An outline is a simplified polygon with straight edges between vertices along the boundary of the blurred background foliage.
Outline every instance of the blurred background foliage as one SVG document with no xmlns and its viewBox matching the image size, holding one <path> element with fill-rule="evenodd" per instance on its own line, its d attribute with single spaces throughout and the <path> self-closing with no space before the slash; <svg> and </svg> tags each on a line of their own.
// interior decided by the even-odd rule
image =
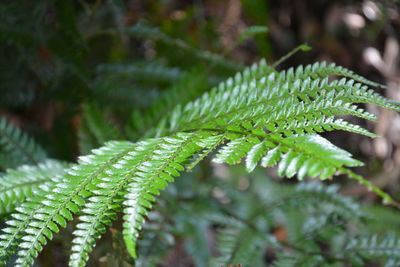
<svg viewBox="0 0 400 267">
<path fill-rule="evenodd" d="M 0 3 L 0 117 L 0 166 L 2 170 L 24 164 L 36 164 L 47 157 L 70 161 L 111 139 L 137 140 L 159 134 L 152 130 L 175 105 L 189 102 L 247 65 L 261 58 L 272 63 L 301 43 L 308 43 L 314 50 L 296 54 L 282 63 L 279 68 L 323 60 L 345 66 L 370 79 L 388 85 L 381 93 L 392 99 L 400 100 L 400 72 L 399 65 L 400 13 L 398 1 L 341 1 L 211 0 L 124 0 L 26 1 L 6 0 Z M 149 217 L 140 240 L 138 266 L 227 266 L 232 263 L 247 266 L 400 266 L 400 244 L 399 237 L 400 211 L 379 205 L 375 195 L 361 187 L 339 177 L 333 181 L 339 185 L 279 180 L 274 170 L 258 170 L 249 177 L 241 167 L 211 166 L 206 162 L 179 179 L 160 196 L 159 203 Z M 359 172 L 398 199 L 400 187 L 400 116 L 394 112 L 367 106 L 368 111 L 379 115 L 379 122 L 365 126 L 381 136 L 373 140 L 347 133 L 336 132 L 325 135 L 335 144 L 350 151 L 367 164 Z M 112 228 L 95 249 L 90 266 L 131 266 L 120 237 L 120 229 Z M 65 230 L 41 255 L 37 266 L 65 266 L 71 232 Z M 23 147 L 12 146 L 12 136 L 24 139 Z"/>
</svg>

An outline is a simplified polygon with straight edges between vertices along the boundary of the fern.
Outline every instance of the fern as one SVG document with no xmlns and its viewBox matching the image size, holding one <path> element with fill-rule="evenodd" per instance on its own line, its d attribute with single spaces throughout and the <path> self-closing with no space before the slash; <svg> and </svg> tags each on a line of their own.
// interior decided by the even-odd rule
<svg viewBox="0 0 400 267">
<path fill-rule="evenodd" d="M 179 39 L 175 39 L 167 35 L 155 27 L 152 27 L 142 22 L 126 28 L 121 29 L 122 32 L 130 35 L 134 37 L 143 39 L 152 40 L 157 40 L 176 49 L 177 48 L 186 52 L 196 58 L 204 61 L 212 65 L 218 66 L 231 71 L 238 71 L 243 67 L 240 63 L 232 62 L 224 58 L 217 54 L 210 53 L 210 52 L 195 48 L 191 46 L 185 42 Z M 114 30 L 110 30 L 111 34 L 116 32 Z"/>
<path fill-rule="evenodd" d="M 35 165 L 42 161 L 46 158 L 46 153 L 39 145 L 35 143 L 33 139 L 26 134 L 22 132 L 16 127 L 9 122 L 4 118 L 0 118 L 0 153 L 1 158 L 0 163 L 2 168 L 15 167 L 24 164 L 28 164 Z"/>
<path fill-rule="evenodd" d="M 78 134 L 79 138 L 79 145 L 81 154 L 89 153 L 91 149 L 95 148 L 109 140 L 117 139 L 120 137 L 120 133 L 114 125 L 108 121 L 106 112 L 94 103 L 88 103 L 83 106 L 83 118 L 82 118 Z"/>
<path fill-rule="evenodd" d="M 158 136 L 135 143 L 124 141 L 113 141 L 94 151 L 91 155 L 80 157 L 78 163 L 69 169 L 66 175 L 45 184 L 36 190 L 35 194 L 17 208 L 2 237 L 0 255 L 4 259 L 18 246 L 17 266 L 31 265 L 48 240 L 71 220 L 74 214 L 79 214 L 79 220 L 74 235 L 70 266 L 84 266 L 97 240 L 117 216 L 118 211 L 123 211 L 123 234 L 128 253 L 135 258 L 138 235 L 149 209 L 153 206 L 156 196 L 188 166 L 191 168 L 213 151 L 217 150 L 215 162 L 237 164 L 245 157 L 247 169 L 251 171 L 260 163 L 265 166 L 278 165 L 278 174 L 288 177 L 297 175 L 301 180 L 306 176 L 327 179 L 340 172 L 364 184 L 382 196 L 387 203 L 394 203 L 389 196 L 347 168 L 362 165 L 347 152 L 338 148 L 317 133 L 339 129 L 371 136 L 375 135 L 360 127 L 334 117 L 338 115 L 351 115 L 374 121 L 374 116 L 358 107 L 356 103 L 372 103 L 397 110 L 400 104 L 377 96 L 362 84 L 375 84 L 343 68 L 322 64 L 304 68 L 307 78 L 286 72 L 279 73 L 261 61 L 226 81 L 196 100 L 183 106 L 177 106 L 157 127 Z M 330 75 L 341 75 L 349 78 L 330 81 Z"/>
<path fill-rule="evenodd" d="M 256 266 L 260 264 L 259 260 L 262 258 L 260 254 L 262 254 L 263 239 L 260 233 L 237 221 L 233 221 L 232 223 L 224 228 L 219 230 L 217 236 L 217 247 L 221 256 L 211 259 L 210 266 L 226 266 L 240 264 L 245 264 L 245 266 Z"/>
<path fill-rule="evenodd" d="M 35 190 L 46 183 L 51 182 L 55 176 L 62 176 L 64 173 L 68 165 L 54 160 L 48 160 L 36 166 L 32 166 L 24 165 L 14 170 L 10 169 L 2 176 L 0 178 L 0 216 L 13 211 L 16 205 L 17 205 L 33 195 Z"/>
<path fill-rule="evenodd" d="M 345 249 L 345 253 L 355 253 L 360 254 L 365 257 L 375 258 L 378 257 L 391 257 L 389 258 L 400 260 L 400 255 L 399 251 L 400 241 L 396 236 L 392 235 L 386 237 L 379 240 L 377 236 L 373 235 L 374 236 L 365 237 L 353 238 L 350 242 Z"/>
<path fill-rule="evenodd" d="M 145 63 L 127 64 L 115 64 L 99 65 L 98 70 L 99 76 L 110 75 L 120 79 L 126 78 L 133 79 L 155 83 L 171 83 L 175 81 L 180 79 L 185 73 L 178 68 L 171 68 L 157 62 L 143 62 Z"/>
<path fill-rule="evenodd" d="M 333 185 L 329 186 L 324 186 L 320 183 L 310 182 L 312 183 L 303 183 L 296 186 L 295 190 L 295 194 L 292 195 L 293 201 L 288 201 L 296 207 L 298 207 L 298 202 L 299 198 L 307 198 L 309 205 L 314 203 L 319 205 L 327 203 L 334 209 L 338 209 L 337 213 L 338 215 L 353 219 L 358 218 L 362 218 L 366 216 L 365 212 L 361 210 L 360 205 L 354 202 L 352 199 L 343 197 L 338 194 L 338 186 Z"/>
<path fill-rule="evenodd" d="M 136 139 L 145 137 L 160 136 L 160 134 L 153 132 L 156 130 L 154 126 L 166 123 L 165 118 L 165 114 L 166 114 L 177 105 L 187 103 L 194 99 L 203 93 L 209 82 L 203 73 L 194 72 L 184 75 L 180 80 L 176 81 L 172 87 L 163 92 L 157 100 L 151 105 L 151 109 L 146 112 L 141 112 L 137 110 L 133 112 L 130 122 L 127 127 L 127 131 L 132 138 Z"/>
</svg>

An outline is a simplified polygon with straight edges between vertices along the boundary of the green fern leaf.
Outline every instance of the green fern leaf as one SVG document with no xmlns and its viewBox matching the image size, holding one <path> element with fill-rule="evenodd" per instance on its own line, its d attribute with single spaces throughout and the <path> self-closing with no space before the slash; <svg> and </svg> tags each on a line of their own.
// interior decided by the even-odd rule
<svg viewBox="0 0 400 267">
<path fill-rule="evenodd" d="M 33 260 L 42 249 L 42 245 L 48 240 L 53 238 L 53 232 L 58 232 L 59 226 L 66 227 L 66 221 L 72 220 L 72 215 L 78 212 L 85 203 L 83 197 L 90 195 L 88 190 L 92 185 L 93 181 L 100 175 L 107 171 L 113 163 L 127 153 L 132 149 L 133 144 L 129 142 L 110 142 L 104 147 L 93 150 L 93 155 L 81 157 L 79 161 L 79 165 L 72 167 L 64 177 L 60 177 L 55 181 L 39 188 L 33 197 L 28 200 L 16 209 L 18 213 L 12 215 L 15 219 L 6 222 L 8 226 L 6 233 L 0 237 L 0 259 L 4 259 L 18 244 L 19 249 L 17 262 L 18 266 L 26 266 L 32 264 Z M 22 237 L 24 242 L 18 243 Z"/>
<path fill-rule="evenodd" d="M 23 164 L 28 164 L 35 165 L 42 161 L 46 158 L 46 153 L 39 145 L 35 143 L 33 139 L 26 134 L 22 132 L 16 127 L 10 123 L 4 118 L 0 118 L 0 153 L 3 155 L 7 154 L 7 157 L 2 157 L 2 160 L 0 161 L 1 167 L 5 168 L 12 167 L 16 167 Z"/>
<path fill-rule="evenodd" d="M 3 215 L 14 210 L 15 206 L 19 204 L 26 199 L 34 195 L 34 191 L 44 184 L 52 181 L 54 177 L 63 175 L 68 165 L 54 160 L 48 160 L 36 166 L 30 166 L 24 165 L 14 170 L 10 169 L 2 176 L 0 178 L 0 215 Z"/>
<path fill-rule="evenodd" d="M 174 137 L 163 138 L 161 147 L 154 152 L 145 164 L 139 168 L 139 172 L 136 173 L 133 181 L 128 186 L 126 198 L 123 204 L 127 207 L 124 210 L 124 237 L 127 248 L 132 257 L 136 257 L 136 240 L 141 226 L 144 221 L 144 217 L 147 213 L 147 209 L 151 208 L 152 204 L 155 200 L 154 195 L 158 195 L 160 190 L 164 189 L 168 183 L 174 180 L 173 176 L 178 176 L 180 172 L 184 170 L 183 163 L 187 162 L 195 153 L 199 152 L 200 148 L 197 143 L 201 138 L 209 137 L 211 135 L 199 134 L 180 134 Z"/>
<path fill-rule="evenodd" d="M 94 103 L 87 103 L 83 105 L 83 119 L 80 126 L 78 133 L 79 139 L 79 145 L 81 153 L 84 154 L 89 153 L 92 149 L 101 145 L 110 140 L 115 140 L 120 138 L 120 133 L 118 129 L 108 120 L 107 115 L 105 111 L 100 109 L 100 107 Z"/>
<path fill-rule="evenodd" d="M 236 225 L 231 225 L 227 226 L 223 229 L 219 230 L 217 236 L 217 244 L 218 250 L 221 256 L 216 258 L 211 259 L 211 266 L 225 266 L 241 264 L 245 264 L 253 267 L 253 263 L 258 261 L 262 257 L 262 253 L 260 253 L 262 250 L 263 242 L 262 238 L 259 233 L 251 229 L 236 222 Z"/>
<path fill-rule="evenodd" d="M 388 236 L 379 240 L 377 236 L 373 234 L 373 236 L 362 237 L 358 238 L 352 238 L 348 245 L 346 246 L 345 251 L 346 254 L 357 254 L 365 258 L 389 258 L 393 261 L 395 259 L 400 261 L 400 240 L 395 236 Z"/>
<path fill-rule="evenodd" d="M 130 27 L 122 29 L 122 33 L 123 32 L 137 38 L 157 40 L 165 44 L 170 45 L 175 48 L 178 48 L 188 53 L 196 58 L 226 69 L 236 71 L 242 69 L 242 65 L 236 62 L 232 62 L 228 60 L 223 58 L 219 55 L 211 53 L 207 51 L 201 50 L 193 47 L 181 40 L 172 38 L 167 35 L 159 30 L 158 28 L 149 26 L 144 23 L 139 23 Z M 116 31 L 110 30 L 110 32 L 118 32 Z"/>
<path fill-rule="evenodd" d="M 392 201 L 390 197 L 361 177 L 346 168 L 362 165 L 345 151 L 336 147 L 317 133 L 339 129 L 374 136 L 365 129 L 336 118 L 335 115 L 352 115 L 367 119 L 374 120 L 374 116 L 357 107 L 356 103 L 371 103 L 393 108 L 396 104 L 376 96 L 366 87 L 347 79 L 329 81 L 326 77 L 332 75 L 343 75 L 370 85 L 374 84 L 345 69 L 331 65 L 317 64 L 298 71 L 276 72 L 262 61 L 216 87 L 196 100 L 182 107 L 178 105 L 157 128 L 155 132 L 165 136 L 134 143 L 128 142 L 111 142 L 99 149 L 94 149 L 92 155 L 81 157 L 65 176 L 45 184 L 36 190 L 34 195 L 19 207 L 1 237 L 0 256 L 3 260 L 18 244 L 19 249 L 17 262 L 21 267 L 31 264 L 48 240 L 52 239 L 54 234 L 78 213 L 80 221 L 77 226 L 70 261 L 70 266 L 84 266 L 96 241 L 115 218 L 118 210 L 123 209 L 124 216 L 123 233 L 127 249 L 130 255 L 135 258 L 137 239 L 143 222 L 157 195 L 184 170 L 186 166 L 192 167 L 213 151 L 217 150 L 215 162 L 237 164 L 245 157 L 247 168 L 250 172 L 261 160 L 261 165 L 268 166 L 278 165 L 278 172 L 283 176 L 292 177 L 297 174 L 300 180 L 306 176 L 327 179 L 338 173 L 343 173 L 374 190 L 388 202 Z M 227 263 L 232 263 L 239 251 L 235 249 Z M 308 74 L 308 78 L 300 79 L 303 72 Z"/>
</svg>

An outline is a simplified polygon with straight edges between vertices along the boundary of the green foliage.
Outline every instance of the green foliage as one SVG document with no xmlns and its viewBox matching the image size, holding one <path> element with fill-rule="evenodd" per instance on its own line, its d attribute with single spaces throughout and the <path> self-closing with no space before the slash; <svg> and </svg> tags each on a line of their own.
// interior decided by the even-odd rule
<svg viewBox="0 0 400 267">
<path fill-rule="evenodd" d="M 24 165 L 14 170 L 9 168 L 7 172 L 0 177 L 0 186 L 1 184 L 0 194 L 1 208 L 0 215 L 3 215 L 14 210 L 15 206 L 18 205 L 26 199 L 33 196 L 35 191 L 45 184 L 51 182 L 57 176 L 62 176 L 69 165 L 52 160 L 47 160 L 42 163 L 40 163 L 36 166 L 32 166 Z"/>
<path fill-rule="evenodd" d="M 0 118 L 0 167 L 3 169 L 15 167 L 24 164 L 30 164 L 35 165 L 42 161 L 46 158 L 46 154 L 44 150 L 30 137 L 15 126 L 9 122 L 4 118 Z"/>
<path fill-rule="evenodd" d="M 85 154 L 89 153 L 92 149 L 97 147 L 109 140 L 119 139 L 121 134 L 119 130 L 113 124 L 109 122 L 107 118 L 107 114 L 106 110 L 100 108 L 98 104 L 94 103 L 86 103 L 83 107 L 83 119 L 81 122 L 78 134 L 79 136 L 79 145 L 81 154 Z"/>
<path fill-rule="evenodd" d="M 218 250 L 221 256 L 211 260 L 210 266 L 227 266 L 232 263 L 245 263 L 251 266 L 255 266 L 260 265 L 263 251 L 262 248 L 264 241 L 259 233 L 248 227 L 241 226 L 239 222 L 236 222 L 237 225 L 229 225 L 224 228 L 219 230 L 217 238 Z"/>
<path fill-rule="evenodd" d="M 183 51 L 191 55 L 191 57 L 202 61 L 217 67 L 230 71 L 236 71 L 240 70 L 243 66 L 239 63 L 229 61 L 217 54 L 210 53 L 210 52 L 195 48 L 191 46 L 185 42 L 179 39 L 174 39 L 162 32 L 157 28 L 149 26 L 142 22 L 126 28 L 121 29 L 122 32 L 130 35 L 137 38 L 148 39 L 159 41 L 167 45 L 172 47 Z M 115 33 L 119 31 L 109 31 Z"/>
<path fill-rule="evenodd" d="M 130 138 L 137 139 L 144 137 L 160 136 L 162 133 L 156 133 L 155 125 L 167 123 L 166 122 L 165 114 L 168 114 L 175 106 L 185 104 L 196 98 L 204 92 L 211 81 L 202 73 L 198 71 L 193 71 L 193 73 L 186 74 L 178 80 L 175 81 L 171 88 L 169 88 L 158 97 L 153 103 L 151 107 L 144 112 L 140 110 L 135 110 L 132 114 L 131 119 L 127 127 L 127 132 Z"/>
<path fill-rule="evenodd" d="M 77 165 L 71 168 L 66 176 L 41 188 L 36 194 L 18 209 L 16 220 L 8 221 L 8 235 L 4 237 L 2 245 L 3 257 L 12 250 L 20 237 L 24 240 L 19 246 L 17 263 L 22 266 L 32 263 L 37 254 L 58 229 L 67 225 L 73 214 L 80 213 L 80 221 L 77 225 L 70 261 L 70 266 L 83 266 L 96 241 L 116 217 L 116 211 L 123 209 L 124 214 L 123 233 L 128 252 L 132 257 L 136 258 L 136 242 L 143 222 L 157 195 L 185 169 L 185 165 L 193 160 L 193 156 L 201 152 L 202 159 L 220 144 L 227 143 L 219 147 L 215 162 L 237 164 L 245 157 L 248 170 L 253 170 L 260 160 L 266 166 L 278 164 L 278 173 L 283 176 L 292 177 L 297 174 L 301 180 L 305 176 L 327 179 L 337 173 L 352 173 L 345 167 L 360 166 L 361 162 L 353 159 L 349 153 L 336 147 L 316 133 L 337 129 L 346 130 L 371 136 L 369 132 L 356 125 L 334 119 L 334 115 L 350 114 L 368 119 L 375 119 L 372 115 L 352 104 L 360 102 L 359 96 L 364 95 L 363 102 L 376 103 L 392 108 L 398 108 L 395 104 L 379 97 L 379 103 L 374 96 L 367 93 L 369 89 L 350 80 L 330 81 L 318 77 L 328 75 L 331 69 L 336 76 L 335 67 L 320 65 L 308 72 L 309 78 L 301 80 L 297 79 L 289 72 L 277 75 L 262 61 L 216 87 L 209 93 L 183 107 L 178 107 L 168 116 L 164 131 L 168 136 L 145 140 L 135 143 L 116 141 L 93 151 L 92 155 L 81 157 Z M 340 67 L 340 73 L 359 80 L 369 82 Z M 368 185 L 383 196 L 386 201 L 391 201 L 390 197 L 368 183 Z M 227 244 L 236 230 L 230 229 L 225 237 Z M 233 253 L 228 259 L 235 259 Z M 273 72 L 264 77 L 266 72 Z"/>
<path fill-rule="evenodd" d="M 394 266 L 398 261 L 398 238 L 381 238 L 387 231 L 375 223 L 369 224 L 371 214 L 354 201 L 339 194 L 338 187 L 306 182 L 293 186 L 272 182 L 257 167 L 276 167 L 279 176 L 301 180 L 317 179 L 326 180 L 340 174 L 348 176 L 380 195 L 386 204 L 396 204 L 390 196 L 348 168 L 363 165 L 348 152 L 335 146 L 321 135 L 326 132 L 340 130 L 372 137 L 377 136 L 358 125 L 344 120 L 351 116 L 373 121 L 378 119 L 363 109 L 363 103 L 400 111 L 400 103 L 382 97 L 369 87 L 379 85 L 343 67 L 322 62 L 281 71 L 275 67 L 297 51 L 310 49 L 304 44 L 270 66 L 263 60 L 244 69 L 240 63 L 235 63 L 183 40 L 171 37 L 159 29 L 139 22 L 130 26 L 121 19 L 121 4 L 110 1 L 103 5 L 81 4 L 91 19 L 77 24 L 75 13 L 80 5 L 59 1 L 49 3 L 43 0 L 34 5 L 39 19 L 29 26 L 20 16 L 14 22 L 9 14 L 18 13 L 18 6 L 10 2 L 0 9 L 6 18 L 0 27 L 0 39 L 7 40 L 6 51 L 19 51 L 18 56 L 25 59 L 17 64 L 42 90 L 35 90 L 20 103 L 29 103 L 33 99 L 60 101 L 67 111 L 54 119 L 55 123 L 70 122 L 77 130 L 78 149 L 81 155 L 73 166 L 47 159 L 46 153 L 27 135 L 5 120 L 0 119 L 1 167 L 8 170 L 0 178 L 0 215 L 12 212 L 0 237 L 0 261 L 3 265 L 13 260 L 10 255 L 16 252 L 15 266 L 31 266 L 49 241 L 70 224 L 74 227 L 69 266 L 86 266 L 95 247 L 111 228 L 112 237 L 121 239 L 125 247 L 111 248 L 107 255 L 119 254 L 115 261 L 143 266 L 155 266 L 162 261 L 168 247 L 183 245 L 196 266 L 242 264 L 257 266 L 263 265 L 266 248 L 271 249 L 274 266 L 326 266 L 361 265 L 378 258 Z M 213 157 L 214 168 L 227 168 L 224 164 L 235 165 L 243 162 L 252 179 L 244 178 L 223 180 L 210 174 L 209 156 Z M 67 136 L 75 136 L 60 129 L 60 133 L 48 135 L 69 147 Z M 245 36 L 265 32 L 265 28 L 249 28 Z M 143 46 L 144 56 L 129 52 L 130 48 Z M 56 18 L 49 23 L 46 19 L 46 10 L 53 10 Z M 383 214 L 395 225 L 394 215 L 384 209 Z M 268 8 L 260 2 L 243 1 L 246 6 L 256 5 Z M 359 237 L 368 235 L 377 231 L 381 239 Z M 216 233 L 215 240 L 208 251 L 209 236 Z M 106 26 L 91 28 L 92 20 Z M 39 57 L 43 62 L 38 69 L 34 66 Z M 164 239 L 167 246 L 153 245 Z M 186 179 L 173 180 L 183 174 Z M 240 70 L 231 78 L 224 77 Z"/>
<path fill-rule="evenodd" d="M 387 262 L 386 266 L 390 265 L 395 266 L 392 262 L 398 262 L 400 259 L 399 247 L 400 243 L 400 239 L 394 235 L 389 235 L 379 240 L 375 234 L 374 236 L 355 238 L 353 238 L 345 248 L 345 253 L 354 254 L 354 257 L 358 257 L 361 262 L 363 258 L 368 259 L 386 258 Z"/>
</svg>

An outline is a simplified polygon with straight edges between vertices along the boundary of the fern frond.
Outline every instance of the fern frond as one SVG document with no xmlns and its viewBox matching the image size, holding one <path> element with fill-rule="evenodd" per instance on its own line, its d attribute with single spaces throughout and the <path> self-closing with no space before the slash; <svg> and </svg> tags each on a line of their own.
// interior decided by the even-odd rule
<svg viewBox="0 0 400 267">
<path fill-rule="evenodd" d="M 77 229 L 73 233 L 75 237 L 73 241 L 72 252 L 70 259 L 70 266 L 83 266 L 88 259 L 88 254 L 94 246 L 97 239 L 105 232 L 106 226 L 110 226 L 112 220 L 116 215 L 115 210 L 121 208 L 121 200 L 120 196 L 132 175 L 132 171 L 126 171 L 130 169 L 124 168 L 118 160 L 107 172 L 97 177 L 95 182 L 96 186 L 91 189 L 94 196 L 90 197 L 83 207 L 82 212 L 84 214 L 79 217 L 80 223 L 77 224 Z M 122 158 L 124 162 L 133 158 L 138 161 L 137 164 L 140 164 L 148 155 L 160 140 L 154 139 L 146 142 L 142 142 L 138 144 L 139 151 L 132 150 Z"/>
<path fill-rule="evenodd" d="M 78 212 L 85 203 L 83 197 L 90 195 L 88 190 L 96 178 L 106 172 L 115 162 L 126 154 L 132 149 L 133 144 L 129 142 L 110 142 L 104 147 L 93 150 L 93 155 L 80 157 L 79 161 L 79 165 L 72 167 L 64 177 L 60 177 L 52 183 L 46 184 L 38 189 L 33 197 L 28 200 L 15 210 L 19 211 L 11 216 L 15 219 L 5 222 L 9 226 L 4 230 L 5 234 L 1 236 L 0 248 L 0 259 L 4 259 L 18 244 L 19 249 L 18 253 L 17 266 L 27 266 L 32 264 L 34 259 L 42 249 L 42 246 L 49 240 L 53 238 L 53 233 L 59 231 L 59 227 L 65 227 L 67 222 L 72 219 L 72 215 Z M 23 242 L 18 243 L 22 238 Z"/>
<path fill-rule="evenodd" d="M 165 221 L 168 217 L 166 213 L 161 213 L 160 210 L 155 210 L 148 213 L 146 223 L 143 225 L 142 236 L 138 242 L 138 257 L 135 261 L 137 266 L 144 266 L 155 267 L 163 262 L 167 253 L 169 248 L 173 246 L 175 242 L 175 237 L 172 233 L 175 228 L 169 223 Z"/>
<path fill-rule="evenodd" d="M 367 259 L 370 258 L 376 259 L 377 258 L 382 258 L 391 259 L 389 261 L 400 260 L 400 240 L 398 237 L 391 235 L 384 238 L 379 238 L 375 235 L 371 236 L 361 237 L 352 238 L 348 245 L 346 246 L 345 251 L 346 254 L 355 254 Z"/>
<path fill-rule="evenodd" d="M 163 129 L 163 126 L 156 127 L 158 125 L 162 125 L 166 122 L 163 119 L 168 112 L 178 105 L 185 104 L 195 99 L 203 93 L 207 88 L 209 83 L 212 82 L 202 73 L 194 72 L 186 74 L 178 81 L 174 81 L 174 85 L 161 93 L 160 97 L 157 98 L 151 106 L 145 113 L 137 111 L 133 112 L 130 122 L 127 128 L 129 135 L 134 139 L 146 137 L 157 137 L 161 136 L 161 133 L 157 133 L 157 128 Z"/>
<path fill-rule="evenodd" d="M 0 118 L 0 153 L 3 155 L 7 154 L 6 158 L 2 157 L 3 160 L 0 161 L 1 167 L 5 168 L 12 167 L 17 167 L 18 165 L 27 164 L 35 165 L 42 161 L 46 158 L 46 153 L 39 145 L 35 143 L 33 139 L 9 122 L 4 118 Z"/>
<path fill-rule="evenodd" d="M 275 135 L 260 146 L 261 141 L 253 136 L 237 138 L 233 140 L 224 147 L 220 149 L 214 162 L 219 163 L 225 162 L 231 164 L 238 164 L 242 158 L 246 157 L 247 165 L 252 167 L 260 161 L 266 166 L 271 166 L 278 164 L 278 173 L 283 176 L 292 177 L 297 174 L 299 179 L 303 179 L 306 175 L 323 179 L 329 178 L 337 172 L 344 166 L 350 167 L 363 165 L 362 163 L 352 158 L 348 152 L 338 148 L 325 139 L 318 135 L 298 135 L 287 138 L 283 138 Z M 259 158 L 265 154 L 265 158 Z M 254 155 L 256 149 L 257 156 Z M 270 150 L 272 154 L 267 154 Z"/>
<path fill-rule="evenodd" d="M 294 255 L 290 255 L 284 254 L 283 253 L 278 255 L 276 260 L 273 262 L 272 266 L 275 267 L 291 267 L 296 266 L 297 263 L 302 261 L 299 259 Z"/>
<path fill-rule="evenodd" d="M 189 160 L 192 156 L 200 150 L 200 146 L 196 143 L 206 136 L 200 133 L 182 134 L 172 137 L 162 138 L 163 142 L 157 150 L 155 150 L 145 163 L 138 167 L 138 171 L 136 172 L 132 182 L 128 185 L 126 199 L 123 204 L 127 207 L 124 210 L 124 238 L 129 253 L 136 258 L 136 253 L 135 249 L 137 237 L 142 224 L 147 213 L 147 209 L 151 208 L 152 204 L 155 200 L 154 196 L 159 194 L 159 191 L 165 188 L 169 182 L 173 181 L 175 176 L 179 176 L 179 173 L 184 170 L 183 164 Z"/>
<path fill-rule="evenodd" d="M 118 129 L 108 120 L 105 110 L 100 109 L 100 107 L 94 103 L 85 103 L 83 106 L 83 119 L 80 126 L 78 133 L 79 141 L 79 145 L 81 154 L 87 154 L 90 150 L 103 144 L 107 141 L 111 140 L 115 140 L 120 138 L 120 133 Z"/>
<path fill-rule="evenodd" d="M 129 253 L 136 258 L 135 248 L 137 236 L 149 208 L 151 208 L 151 203 L 155 200 L 154 195 L 158 195 L 161 190 L 179 174 L 184 168 L 181 164 L 189 160 L 200 148 L 195 142 L 205 135 L 191 134 L 179 134 L 175 136 L 148 140 L 136 143 L 136 147 L 117 161 L 104 174 L 97 176 L 94 187 L 90 190 L 94 196 L 89 198 L 82 210 L 81 223 L 77 224 L 77 229 L 74 233 L 75 237 L 73 241 L 72 254 L 70 260 L 70 266 L 83 266 L 88 258 L 88 254 L 95 245 L 95 240 L 101 236 L 105 229 L 116 216 L 115 211 L 121 207 L 122 200 L 126 199 L 123 203 L 124 207 L 124 237 Z"/>
<path fill-rule="evenodd" d="M 34 191 L 44 184 L 52 181 L 54 177 L 63 175 L 68 165 L 54 160 L 48 160 L 36 166 L 32 166 L 24 165 L 14 170 L 10 169 L 3 175 L 0 178 L 0 215 L 14 211 L 15 206 L 19 204 L 27 198 L 31 197 L 34 193 Z"/>
<path fill-rule="evenodd" d="M 159 30 L 158 28 L 149 26 L 144 23 L 138 23 L 134 25 L 121 30 L 123 32 L 137 38 L 146 39 L 157 40 L 165 44 L 184 51 L 191 54 L 196 58 L 203 60 L 211 64 L 222 67 L 228 70 L 235 71 L 242 69 L 242 65 L 236 62 L 232 62 L 224 58 L 219 55 L 211 53 L 207 51 L 201 50 L 193 47 L 181 40 L 172 38 Z M 113 32 L 112 30 L 109 32 Z"/>
<path fill-rule="evenodd" d="M 129 254 L 135 258 L 137 238 L 148 211 L 152 207 L 156 196 L 187 167 L 191 168 L 213 151 L 217 150 L 215 161 L 221 163 L 238 164 L 244 157 L 249 172 L 259 164 L 267 166 L 278 165 L 278 174 L 292 178 L 296 173 L 300 180 L 307 176 L 323 179 L 329 178 L 338 173 L 344 173 L 369 187 L 390 202 L 391 198 L 364 179 L 346 168 L 363 164 L 352 158 L 351 154 L 333 145 L 316 133 L 338 129 L 374 136 L 366 130 L 341 120 L 335 119 L 335 115 L 352 115 L 367 119 L 374 120 L 374 116 L 357 107 L 357 103 L 373 103 L 388 107 L 393 104 L 370 93 L 368 88 L 351 80 L 344 79 L 331 81 L 319 77 L 339 74 L 369 83 L 340 68 L 319 65 L 315 68 L 316 77 L 293 81 L 289 79 L 282 81 L 279 75 L 262 61 L 216 87 L 210 92 L 183 107 L 179 106 L 163 120 L 166 124 L 159 126 L 156 131 L 163 137 L 148 139 L 136 143 L 126 142 L 111 142 L 99 149 L 94 150 L 92 155 L 80 157 L 78 164 L 72 167 L 65 176 L 41 186 L 36 193 L 18 208 L 1 238 L 0 255 L 3 259 L 18 244 L 19 249 L 17 264 L 24 266 L 31 264 L 48 240 L 76 214 L 80 214 L 70 260 L 70 266 L 84 266 L 96 241 L 115 218 L 118 210 L 123 209 L 123 235 Z M 234 250 L 229 259 L 234 261 L 240 250 Z M 346 203 L 339 203 L 351 209 Z"/>
<path fill-rule="evenodd" d="M 287 82 L 282 85 L 274 82 L 275 74 L 270 74 L 267 79 L 263 79 L 238 86 L 229 86 L 227 92 L 222 89 L 213 91 L 210 95 L 189 104 L 181 110 L 176 109 L 170 119 L 170 132 L 198 128 L 226 126 L 227 124 L 231 127 L 242 127 L 251 122 L 250 127 L 269 127 L 273 129 L 283 121 L 287 123 L 304 123 L 315 117 L 319 118 L 323 116 L 330 117 L 334 115 L 344 115 L 348 114 L 371 120 L 375 120 L 374 116 L 353 105 L 355 103 L 365 102 L 379 104 L 374 101 L 374 97 L 359 99 L 360 87 L 349 82 L 343 85 L 335 81 L 329 83 L 326 79 L 312 81 L 308 79 L 291 84 Z M 175 117 L 180 119 L 175 122 Z M 176 124 L 181 127 L 176 129 Z M 286 128 L 283 124 L 281 128 Z"/>
<path fill-rule="evenodd" d="M 372 86 L 381 87 L 385 87 L 385 86 L 369 80 L 361 76 L 356 74 L 352 71 L 344 67 L 336 65 L 334 62 L 329 64 L 325 62 L 317 62 L 313 64 L 305 66 L 301 65 L 296 68 L 296 69 L 292 67 L 287 70 L 280 72 L 280 80 L 283 81 L 292 80 L 292 81 L 300 79 L 311 78 L 315 79 L 321 77 L 326 77 L 334 75 L 337 76 L 346 77 L 364 84 Z"/>
<path fill-rule="evenodd" d="M 239 264 L 244 264 L 250 266 L 257 266 L 256 262 L 260 263 L 260 258 L 262 258 L 263 240 L 259 233 L 237 222 L 233 225 L 230 225 L 218 231 L 217 236 L 217 246 L 220 257 L 212 258 L 211 261 L 210 266 L 229 266 Z"/>
<path fill-rule="evenodd" d="M 104 75 L 110 75 L 114 77 L 123 78 L 136 79 L 153 83 L 169 83 L 173 82 L 182 78 L 185 73 L 181 69 L 174 67 L 168 67 L 158 62 L 153 62 L 148 62 L 139 63 L 131 64 L 120 64 L 122 63 L 106 64 L 100 65 L 97 70 L 101 78 Z"/>
<path fill-rule="evenodd" d="M 298 184 L 295 188 L 295 194 L 293 194 L 293 201 L 287 201 L 297 206 L 298 198 L 307 198 L 309 204 L 315 203 L 316 204 L 328 203 L 337 210 L 337 214 L 339 214 L 348 218 L 361 218 L 366 216 L 366 213 L 361 209 L 360 205 L 350 198 L 341 196 L 338 192 L 339 187 L 335 185 L 324 186 L 323 184 L 316 182 L 303 183 Z"/>
</svg>

